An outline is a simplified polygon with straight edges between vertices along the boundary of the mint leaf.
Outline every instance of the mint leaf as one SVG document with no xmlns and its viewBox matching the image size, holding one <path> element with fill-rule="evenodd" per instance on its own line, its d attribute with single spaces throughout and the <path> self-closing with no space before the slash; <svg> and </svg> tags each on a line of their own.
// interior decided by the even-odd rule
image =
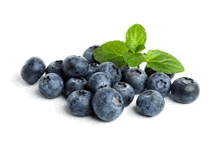
<svg viewBox="0 0 220 151">
<path fill-rule="evenodd" d="M 143 49 L 143 47 L 141 47 L 138 45 L 144 46 L 147 38 L 145 30 L 143 26 L 139 24 L 135 24 L 129 28 L 126 34 L 126 42 L 125 42 L 127 46 L 133 53 L 137 52 L 141 52 Z M 139 46 L 139 49 L 138 47 Z"/>
<path fill-rule="evenodd" d="M 149 50 L 147 54 L 145 54 L 145 61 L 147 62 L 147 66 L 158 72 L 168 73 L 169 74 L 183 72 L 184 70 L 184 68 L 180 61 L 175 58 L 175 57 L 170 54 L 160 50 Z"/>
<path fill-rule="evenodd" d="M 144 60 L 143 54 L 139 53 L 133 53 L 129 51 L 125 52 L 123 55 L 124 59 L 127 63 L 128 65 L 132 67 L 136 67 L 140 65 Z"/>
<path fill-rule="evenodd" d="M 138 45 L 136 49 L 135 48 L 135 52 L 138 52 L 136 53 L 140 52 L 145 49 L 145 46 L 143 45 Z"/>
<path fill-rule="evenodd" d="M 105 62 L 112 62 L 116 64 L 116 65 L 120 67 L 122 66 L 126 66 L 127 64 L 124 59 L 123 56 L 124 53 L 128 51 L 128 49 L 125 44 L 124 42 L 120 41 L 112 41 L 105 43 L 97 48 L 94 53 L 94 56 L 95 60 L 99 61 L 100 63 Z"/>
</svg>

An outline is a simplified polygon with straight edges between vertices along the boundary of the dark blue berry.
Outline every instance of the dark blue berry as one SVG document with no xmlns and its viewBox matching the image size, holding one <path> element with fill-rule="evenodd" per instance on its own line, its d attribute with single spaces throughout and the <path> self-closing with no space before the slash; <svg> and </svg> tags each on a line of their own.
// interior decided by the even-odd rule
<svg viewBox="0 0 220 151">
<path fill-rule="evenodd" d="M 97 72 L 93 74 L 89 79 L 87 84 L 87 88 L 93 92 L 94 93 L 98 90 L 102 88 L 109 87 L 111 86 L 111 81 L 109 77 L 106 73 L 102 72 Z"/>
<path fill-rule="evenodd" d="M 73 92 L 77 90 L 84 90 L 86 88 L 87 80 L 83 78 L 71 78 L 66 82 L 64 90 L 65 92 L 65 96 L 67 97 Z"/>
<path fill-rule="evenodd" d="M 35 84 L 40 78 L 44 73 L 45 72 L 45 68 L 46 68 L 45 64 L 40 58 L 36 57 L 31 57 L 33 58 L 28 59 L 24 65 L 21 70 L 21 75 L 22 79 L 28 83 L 29 84 Z"/>
<path fill-rule="evenodd" d="M 45 71 L 46 74 L 51 73 L 55 73 L 62 77 L 63 73 L 62 66 L 63 61 L 61 60 L 56 60 L 58 61 L 51 62 L 48 66 Z"/>
<path fill-rule="evenodd" d="M 58 61 L 54 61 L 49 64 L 45 71 L 46 74 L 51 73 L 55 73 L 59 75 L 63 79 L 64 83 L 69 79 L 64 73 L 62 69 L 62 65 L 63 61 L 61 60 L 56 60 Z"/>
<path fill-rule="evenodd" d="M 85 57 L 88 61 L 90 63 L 97 63 L 99 62 L 94 59 L 94 55 L 95 49 L 96 49 L 100 46 L 97 45 L 95 45 L 90 47 L 84 52 L 83 57 Z"/>
<path fill-rule="evenodd" d="M 62 68 L 65 74 L 69 77 L 82 77 L 87 75 L 88 73 L 89 64 L 87 60 L 83 57 L 73 55 L 68 57 L 63 61 L 63 63 Z"/>
<path fill-rule="evenodd" d="M 97 117 L 104 121 L 111 121 L 119 117 L 124 109 L 123 98 L 119 92 L 112 88 L 103 88 L 99 90 L 95 93 L 95 94 L 92 101 L 92 105 L 94 113 L 98 116 Z"/>
<path fill-rule="evenodd" d="M 114 63 L 110 62 L 105 62 L 101 64 L 100 64 L 98 68 L 98 71 L 101 72 L 105 72 L 110 77 L 112 86 L 117 82 L 119 82 L 121 79 L 121 72 L 120 70 Z"/>
<path fill-rule="evenodd" d="M 137 110 L 140 114 L 151 117 L 158 115 L 163 109 L 165 104 L 165 102 L 161 94 L 158 92 L 154 90 L 146 90 L 138 96 L 136 104 Z"/>
<path fill-rule="evenodd" d="M 128 83 L 122 82 L 117 82 L 114 86 L 113 88 L 117 90 L 122 96 L 123 98 L 125 108 L 126 107 L 133 101 L 135 94 L 134 90 Z"/>
<path fill-rule="evenodd" d="M 120 67 L 121 73 L 121 80 L 123 83 L 125 75 L 125 74 L 130 67 L 128 66 L 122 66 L 124 67 Z"/>
<path fill-rule="evenodd" d="M 89 63 L 88 73 L 86 77 L 85 76 L 86 80 L 90 80 L 89 79 L 91 76 L 92 75 L 97 72 L 98 72 L 98 70 L 99 64 L 95 63 L 91 63 L 90 65 Z"/>
<path fill-rule="evenodd" d="M 54 73 L 49 73 L 49 74 L 42 76 L 40 80 L 39 81 L 39 86 L 38 84 L 40 92 L 44 97 L 52 99 L 53 98 L 55 98 L 59 96 L 60 95 L 64 85 L 62 78 L 58 75 Z"/>
<path fill-rule="evenodd" d="M 194 80 L 190 78 L 186 77 L 183 77 L 176 79 L 171 86 L 171 98 L 173 99 L 177 102 L 184 104 L 192 103 L 194 101 L 198 98 L 200 91 L 200 89 L 198 83 Z"/>
<path fill-rule="evenodd" d="M 159 92 L 164 97 L 168 96 L 168 95 L 170 91 L 171 81 L 168 75 L 167 75 L 163 73 L 155 73 L 151 75 L 148 79 L 146 84 L 146 88 L 149 90 L 155 90 Z"/>
<path fill-rule="evenodd" d="M 69 106 L 69 108 L 72 114 L 76 116 L 82 117 L 90 115 L 92 112 L 92 108 L 91 103 L 93 95 L 91 92 L 84 90 L 77 90 L 75 91 L 69 95 L 67 99 Z"/>
<path fill-rule="evenodd" d="M 149 78 L 152 74 L 156 73 L 157 72 L 152 69 L 148 67 L 147 68 L 147 64 L 145 67 L 145 71 Z M 174 73 L 172 74 L 167 74 L 170 78 L 171 80 L 173 78 L 175 74 Z"/>
<path fill-rule="evenodd" d="M 146 73 L 142 70 L 138 68 L 132 68 L 128 69 L 125 73 L 124 77 L 124 81 L 132 86 L 135 92 L 135 94 L 138 94 L 144 91 L 145 87 L 145 84 L 147 80 L 147 76 L 148 77 Z"/>
<path fill-rule="evenodd" d="M 145 71 L 149 78 L 152 74 L 156 73 L 157 72 L 152 69 L 146 66 L 145 67 Z"/>
</svg>

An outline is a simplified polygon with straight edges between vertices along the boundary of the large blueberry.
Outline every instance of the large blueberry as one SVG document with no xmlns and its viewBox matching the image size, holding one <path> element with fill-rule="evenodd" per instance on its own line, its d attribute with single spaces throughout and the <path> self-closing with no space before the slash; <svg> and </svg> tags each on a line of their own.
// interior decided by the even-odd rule
<svg viewBox="0 0 220 151">
<path fill-rule="evenodd" d="M 91 92 L 84 90 L 77 90 L 75 91 L 69 95 L 67 99 L 69 106 L 69 108 L 72 114 L 76 116 L 82 117 L 90 115 L 92 112 L 92 108 L 91 103 L 93 95 Z"/>
<path fill-rule="evenodd" d="M 63 68 L 64 73 L 69 77 L 79 77 L 86 76 L 88 74 L 88 70 L 89 64 L 87 60 L 83 57 L 72 55 L 64 59 L 62 68 Z"/>
<path fill-rule="evenodd" d="M 99 63 L 94 59 L 94 55 L 95 49 L 96 49 L 100 46 L 97 45 L 93 45 L 95 46 L 92 46 L 87 49 L 86 50 L 83 55 L 83 57 L 85 57 L 88 61 L 90 63 Z"/>
<path fill-rule="evenodd" d="M 68 97 L 73 91 L 80 90 L 84 90 L 86 86 L 87 82 L 87 80 L 83 78 L 71 78 L 66 82 L 64 90 L 65 92 L 65 96 Z"/>
<path fill-rule="evenodd" d="M 154 90 L 146 90 L 138 96 L 136 104 L 137 110 L 139 113 L 143 115 L 152 117 L 157 115 L 163 110 L 165 103 L 165 102 L 161 94 L 158 92 Z"/>
<path fill-rule="evenodd" d="M 46 66 L 45 65 L 45 64 L 40 58 L 36 57 L 31 57 L 33 58 L 28 59 L 24 65 L 21 70 L 21 75 L 22 79 L 28 83 L 29 84 L 34 84 L 38 81 L 45 71 Z"/>
<path fill-rule="evenodd" d="M 127 83 L 123 82 L 117 82 L 114 86 L 113 88 L 117 90 L 122 96 L 123 97 L 124 105 L 125 107 L 129 105 L 133 100 L 135 95 L 134 89 Z"/>
<path fill-rule="evenodd" d="M 148 77 L 153 74 L 157 72 L 152 69 L 148 67 L 147 68 L 147 64 L 145 67 L 145 71 L 148 76 Z M 172 74 L 167 74 L 170 78 L 171 80 L 173 78 L 175 74 L 174 73 Z"/>
<path fill-rule="evenodd" d="M 95 92 L 100 89 L 103 88 L 112 86 L 111 85 L 111 81 L 109 77 L 106 73 L 102 72 L 97 72 L 93 74 L 89 79 L 87 84 L 87 88 L 93 92 Z"/>
<path fill-rule="evenodd" d="M 145 87 L 145 84 L 147 80 L 147 76 L 148 77 L 146 73 L 142 70 L 138 68 L 132 68 L 128 69 L 125 73 L 124 77 L 124 81 L 132 86 L 135 92 L 135 94 L 138 94 L 144 91 Z"/>
<path fill-rule="evenodd" d="M 92 105 L 94 113 L 102 120 L 105 121 L 111 121 L 119 117 L 124 109 L 123 98 L 119 92 L 112 88 L 103 88 L 99 90 L 95 93 L 95 94 L 92 100 Z"/>
<path fill-rule="evenodd" d="M 85 76 L 86 80 L 90 80 L 89 79 L 91 76 L 92 75 L 97 72 L 98 72 L 98 68 L 99 64 L 95 63 L 91 63 L 90 65 L 89 63 L 88 73 L 86 77 Z"/>
<path fill-rule="evenodd" d="M 120 70 L 114 63 L 110 62 L 105 62 L 101 64 L 100 64 L 98 68 L 98 71 L 101 72 L 105 72 L 110 77 L 112 86 L 117 82 L 119 82 L 121 79 L 121 72 Z"/>
<path fill-rule="evenodd" d="M 200 91 L 200 89 L 198 83 L 194 80 L 190 78 L 186 77 L 183 77 L 176 79 L 171 86 L 171 98 L 175 100 L 177 102 L 185 104 L 191 103 L 197 99 L 199 95 Z"/>
<path fill-rule="evenodd" d="M 146 87 L 148 90 L 152 90 L 150 89 L 158 91 L 160 93 L 161 93 L 162 96 L 165 97 L 169 94 L 171 84 L 171 80 L 170 80 L 169 76 L 163 73 L 155 73 L 151 75 L 148 79 L 146 83 Z"/>
<path fill-rule="evenodd" d="M 39 81 L 39 86 L 38 84 L 40 92 L 44 97 L 52 99 L 53 98 L 55 98 L 59 96 L 60 95 L 64 85 L 62 78 L 58 75 L 54 73 L 49 73 L 49 74 L 42 76 L 40 80 Z"/>
</svg>

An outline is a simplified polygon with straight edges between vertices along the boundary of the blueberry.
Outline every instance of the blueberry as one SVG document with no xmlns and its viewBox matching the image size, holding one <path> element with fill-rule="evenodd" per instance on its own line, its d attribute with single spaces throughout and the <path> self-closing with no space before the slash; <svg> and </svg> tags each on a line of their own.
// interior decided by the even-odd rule
<svg viewBox="0 0 220 151">
<path fill-rule="evenodd" d="M 69 95 L 67 99 L 69 106 L 69 108 L 72 114 L 76 116 L 82 117 L 90 115 L 92 112 L 92 108 L 91 103 L 93 95 L 91 92 L 84 90 L 77 90 L 75 91 Z"/>
<path fill-rule="evenodd" d="M 55 73 L 49 73 L 49 74 L 42 76 L 40 80 L 39 81 L 39 86 L 38 84 L 40 92 L 44 97 L 52 99 L 53 98 L 55 98 L 59 96 L 62 90 L 64 85 L 63 82 L 62 78 L 58 75 Z"/>
<path fill-rule="evenodd" d="M 148 76 L 149 77 L 156 72 L 157 71 L 155 71 L 152 69 L 146 66 L 145 67 L 145 71 Z"/>
<path fill-rule="evenodd" d="M 95 49 L 96 49 L 100 46 L 97 45 L 95 45 L 90 47 L 84 52 L 83 57 L 85 57 L 88 61 L 90 63 L 99 63 L 94 59 L 94 55 Z"/>
<path fill-rule="evenodd" d="M 175 74 L 174 73 L 172 74 L 167 74 L 170 78 L 171 80 L 173 78 Z"/>
<path fill-rule="evenodd" d="M 105 62 L 101 64 L 100 64 L 98 68 L 98 71 L 101 72 L 105 72 L 110 77 L 112 86 L 117 82 L 119 82 L 121 79 L 121 72 L 120 70 L 114 63 L 110 62 Z"/>
<path fill-rule="evenodd" d="M 117 82 L 114 86 L 113 88 L 117 90 L 122 96 L 124 101 L 124 107 L 128 106 L 133 100 L 135 95 L 134 89 L 127 83 L 123 82 Z"/>
<path fill-rule="evenodd" d="M 171 84 L 171 80 L 170 80 L 169 76 L 163 73 L 155 73 L 151 75 L 148 79 L 146 83 L 146 86 L 148 90 L 150 89 L 155 90 L 159 92 L 164 97 L 168 96 L 170 89 Z"/>
<path fill-rule="evenodd" d="M 36 57 L 31 57 L 33 58 L 28 59 L 24 65 L 21 70 L 21 75 L 22 79 L 28 83 L 29 84 L 34 84 L 38 81 L 45 71 L 46 66 L 45 65 L 45 64 L 40 58 Z"/>
<path fill-rule="evenodd" d="M 63 80 L 65 82 L 69 79 L 64 73 L 62 69 L 62 65 L 63 61 L 61 60 L 56 60 L 58 61 L 54 61 L 50 63 L 47 67 L 45 71 L 46 74 L 51 73 L 55 73 L 59 75 Z"/>
<path fill-rule="evenodd" d="M 123 99 L 120 93 L 114 89 L 112 88 L 103 88 L 99 90 L 95 93 L 95 94 L 92 100 L 92 105 L 94 113 L 102 120 L 105 121 L 111 121 L 119 117 L 121 114 L 124 108 Z"/>
<path fill-rule="evenodd" d="M 86 77 L 85 76 L 86 80 L 90 80 L 89 79 L 91 76 L 93 74 L 97 72 L 98 72 L 98 68 L 99 64 L 95 63 L 91 63 L 90 65 L 89 63 L 88 73 Z"/>
<path fill-rule="evenodd" d="M 163 110 L 165 103 L 164 99 L 160 93 L 154 90 L 146 90 L 138 96 L 136 104 L 137 110 L 140 114 L 147 116 L 152 117 L 157 115 Z"/>
<path fill-rule="evenodd" d="M 125 73 L 124 77 L 124 81 L 132 86 L 135 92 L 135 94 L 138 94 L 144 91 L 145 87 L 145 84 L 147 80 L 147 74 L 142 70 L 138 68 L 132 68 L 128 69 Z"/>
<path fill-rule="evenodd" d="M 87 60 L 83 57 L 72 55 L 70 56 L 68 56 L 63 62 L 63 66 L 62 68 L 65 74 L 69 77 L 79 77 L 86 76 L 88 73 L 89 64 Z"/>
<path fill-rule="evenodd" d="M 124 66 L 119 68 L 120 69 L 122 74 L 126 72 L 130 67 L 128 66 Z"/>
<path fill-rule="evenodd" d="M 63 75 L 62 66 L 63 61 L 61 60 L 56 60 L 58 61 L 51 62 L 48 66 L 45 71 L 46 74 L 51 73 L 55 73 L 59 75 L 60 76 L 62 76 Z"/>
<path fill-rule="evenodd" d="M 146 66 L 145 67 L 145 71 L 148 76 L 148 77 L 153 74 L 157 72 L 152 69 Z M 171 80 L 173 78 L 175 74 L 174 73 L 172 74 L 167 74 L 170 78 Z"/>
<path fill-rule="evenodd" d="M 66 82 L 64 92 L 65 90 L 65 96 L 67 97 L 73 92 L 77 90 L 84 90 L 86 86 L 87 82 L 87 80 L 83 78 L 71 78 Z"/>
<path fill-rule="evenodd" d="M 200 89 L 198 83 L 194 80 L 190 78 L 186 77 L 183 77 L 176 79 L 171 86 L 171 98 L 172 98 L 177 102 L 184 104 L 192 103 L 194 101 L 198 98 L 200 91 Z"/>
<path fill-rule="evenodd" d="M 128 66 L 122 66 L 124 67 L 120 67 L 121 73 L 121 81 L 124 81 L 125 74 L 130 67 Z"/>
<path fill-rule="evenodd" d="M 92 91 L 92 92 L 96 92 L 98 90 L 102 88 L 109 87 L 111 86 L 111 81 L 109 77 L 106 73 L 102 72 L 98 72 L 94 74 L 89 78 L 87 85 L 88 89 Z"/>
</svg>

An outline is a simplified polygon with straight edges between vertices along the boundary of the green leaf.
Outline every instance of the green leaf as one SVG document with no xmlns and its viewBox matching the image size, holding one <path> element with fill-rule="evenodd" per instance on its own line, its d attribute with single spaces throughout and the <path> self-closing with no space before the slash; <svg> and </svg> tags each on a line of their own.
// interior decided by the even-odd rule
<svg viewBox="0 0 220 151">
<path fill-rule="evenodd" d="M 129 28 L 126 34 L 126 42 L 125 42 L 127 46 L 133 53 L 137 52 L 141 52 L 143 49 L 138 48 L 137 50 L 138 45 L 140 47 L 139 45 L 144 46 L 145 46 L 146 38 L 147 40 L 146 32 L 143 26 L 139 24 L 135 24 Z M 141 48 L 143 48 L 142 46 Z"/>
<path fill-rule="evenodd" d="M 183 72 L 184 70 L 184 68 L 180 61 L 175 58 L 175 57 L 170 54 L 160 50 L 149 50 L 147 54 L 145 54 L 145 61 L 147 62 L 147 66 L 158 72 L 168 73 L 169 74 Z"/>
<path fill-rule="evenodd" d="M 120 67 L 122 66 L 126 66 L 127 64 L 123 58 L 123 54 L 128 51 L 128 49 L 125 44 L 124 42 L 120 41 L 111 41 L 106 43 L 105 43 L 97 48 L 94 53 L 94 56 L 95 60 L 99 61 L 100 63 L 105 62 L 112 62 L 116 64 L 116 65 Z"/>
<path fill-rule="evenodd" d="M 136 49 L 135 50 L 136 53 L 140 52 L 145 49 L 145 46 L 143 45 L 138 45 Z"/>
<path fill-rule="evenodd" d="M 144 56 L 140 53 L 133 53 L 129 51 L 125 52 L 123 55 L 124 59 L 127 63 L 128 65 L 132 67 L 136 67 L 140 65 L 144 60 Z"/>
</svg>

